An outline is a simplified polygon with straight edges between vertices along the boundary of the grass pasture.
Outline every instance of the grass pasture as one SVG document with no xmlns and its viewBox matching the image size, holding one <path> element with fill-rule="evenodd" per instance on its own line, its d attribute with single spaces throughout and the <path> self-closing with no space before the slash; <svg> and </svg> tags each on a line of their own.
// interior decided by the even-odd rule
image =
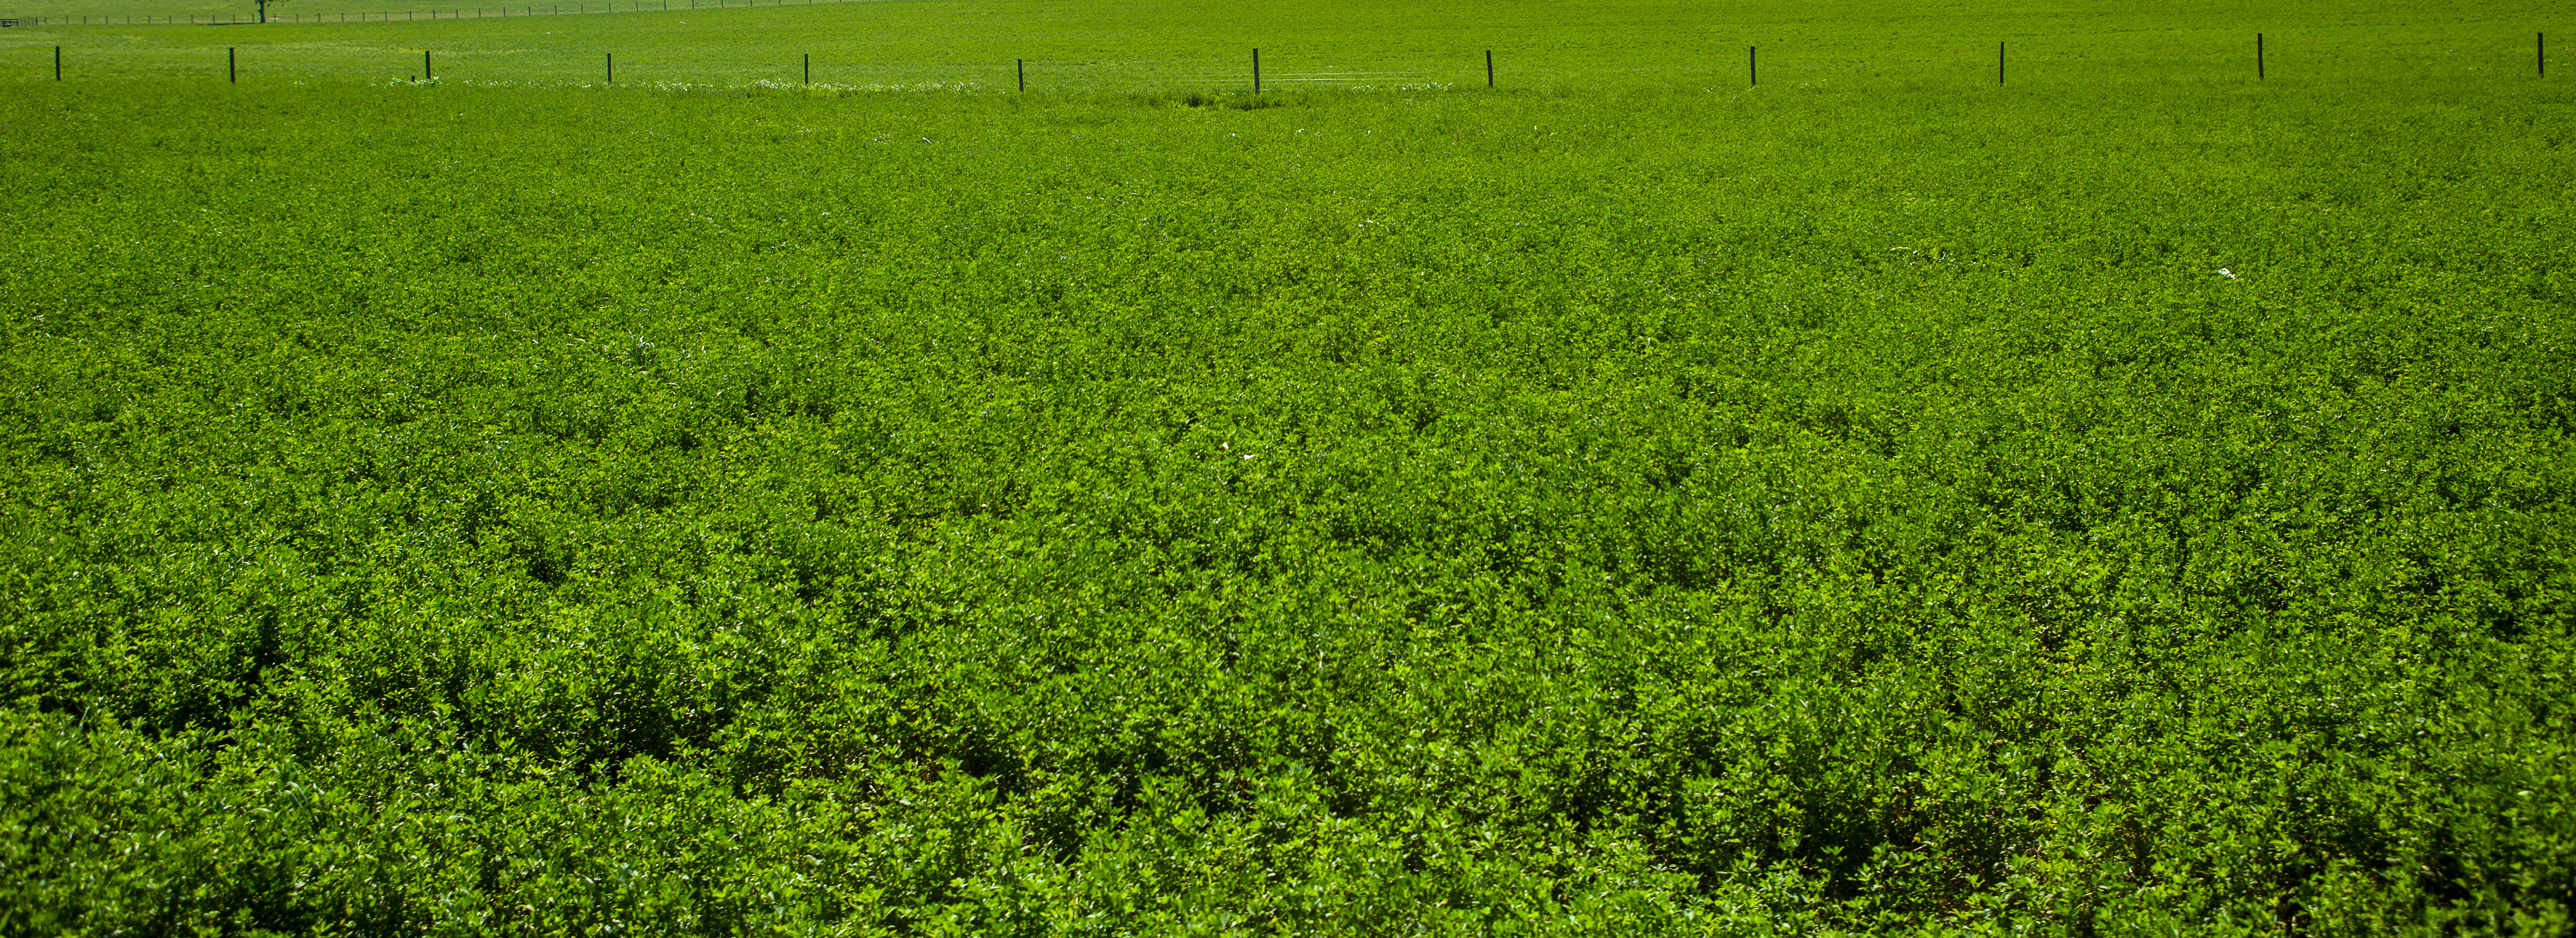
<svg viewBox="0 0 2576 938">
<path fill-rule="evenodd" d="M 2576 218 L 2576 100 L 2526 68 L 2540 6 L 2000 7 L 1758 6 L 1714 18 L 1664 4 L 1235 7 L 891 0 L 800 8 L 271 27 L 42 27 L 0 43 L 0 934 L 739 934 L 2568 934 L 2576 885 Z M 1256 99 L 1215 71 L 1255 44 L 1281 69 L 1455 70 L 1438 81 L 1291 85 Z M 1074 77 L 1024 96 L 1002 91 L 1013 57 Z M 830 84 L 824 93 L 766 84 L 808 50 Z M 387 83 L 402 61 L 439 48 L 441 84 Z M 234 85 L 203 64 L 230 44 L 256 64 Z M 34 65 L 58 43 L 83 68 L 59 83 Z M 2270 78 L 2250 76 L 2254 31 L 2273 39 Z M 1492 47 L 1509 81 L 1487 92 L 1475 53 Z M 1996 39 L 2031 57 L 1992 84 Z M 1743 86 L 1741 47 L 1760 42 L 1764 84 Z M 620 85 L 584 74 L 613 45 Z"/>
<path fill-rule="evenodd" d="M 0 75 L 50 79 L 53 46 L 64 47 L 67 81 L 120 81 L 136 77 L 223 78 L 226 47 L 238 48 L 245 81 L 378 80 L 419 75 L 420 50 L 435 49 L 437 74 L 451 81 L 602 82 L 604 55 L 616 54 L 621 81 L 733 86 L 754 81 L 801 81 L 802 56 L 812 55 L 816 81 L 844 85 L 1015 87 L 1014 61 L 1027 61 L 1034 92 L 1198 92 L 1248 87 L 1250 49 L 1263 48 L 1267 83 L 1483 86 L 1483 51 L 1494 50 L 1503 89 L 1614 94 L 1646 88 L 1732 89 L 1746 85 L 1746 47 L 1760 46 L 1762 81 L 1779 89 L 1951 87 L 1967 92 L 1994 83 L 1996 42 L 2008 43 L 2010 89 L 2203 83 L 2239 88 L 2254 73 L 2253 35 L 2267 34 L 2267 80 L 2303 87 L 2365 75 L 2470 87 L 2532 79 L 2535 35 L 2555 14 L 2548 5 L 2499 3 L 2444 15 L 2366 6 L 2152 4 L 2137 6 L 2042 3 L 1901 5 L 1865 2 L 1757 5 L 1713 11 L 1678 3 L 1535 4 L 1492 0 L 1396 7 L 1333 3 L 1250 8 L 1174 0 L 1091 7 L 1050 0 L 874 0 L 839 4 L 453 20 L 224 26 L 76 26 L 0 31 Z M 185 16 L 190 8 L 117 0 L 68 0 L 73 16 Z M 296 0 L 279 8 L 312 14 L 382 12 L 384 4 L 320 5 L 339 0 Z"/>
</svg>

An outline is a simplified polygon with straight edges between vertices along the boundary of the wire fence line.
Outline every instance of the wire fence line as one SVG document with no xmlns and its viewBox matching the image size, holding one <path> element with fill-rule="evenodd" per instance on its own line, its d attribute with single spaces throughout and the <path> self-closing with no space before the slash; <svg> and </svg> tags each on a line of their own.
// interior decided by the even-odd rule
<svg viewBox="0 0 2576 938">
<path fill-rule="evenodd" d="M 1562 57 L 1540 60 L 1523 72 L 1507 51 L 1498 70 L 1495 50 L 1457 50 L 1455 55 L 1416 49 L 1385 56 L 1339 48 L 1313 58 L 1292 53 L 1265 72 L 1258 51 L 1233 63 L 1216 56 L 1022 58 L 986 62 L 957 59 L 937 61 L 879 57 L 823 62 L 825 82 L 814 82 L 819 57 L 784 48 L 780 68 L 768 68 L 757 54 L 712 62 L 681 44 L 613 50 L 633 84 L 698 88 L 815 86 L 815 90 L 1029 89 L 1094 92 L 1180 89 L 1329 87 L 1426 90 L 1481 86 L 1545 87 L 1569 68 L 1592 76 L 1638 73 L 1687 74 L 1688 81 L 1763 85 L 1778 73 L 1768 47 L 1750 48 L 1729 67 L 1720 56 L 1692 56 L 1679 68 L 1640 63 L 1572 63 Z M 444 66 L 450 53 L 416 47 L 401 54 L 421 57 L 382 71 L 368 57 L 328 51 L 321 62 L 294 44 L 240 46 L 276 52 L 254 61 L 228 45 L 194 44 L 162 49 L 52 47 L 48 77 L 181 77 L 210 73 L 233 82 L 248 74 L 373 78 L 420 81 L 447 76 L 478 84 L 619 84 L 595 50 L 590 68 L 559 60 L 552 49 L 533 60 L 516 53 L 495 60 L 490 49 L 459 48 L 465 75 L 431 68 L 429 52 Z M 1850 57 L 1853 50 L 1793 56 L 1790 79 L 1873 78 L 1885 67 L 1984 59 L 1985 82 L 1997 84 L 2032 73 L 2007 70 L 2009 45 L 1920 46 Z M 2262 82 L 2267 76 L 2264 35 L 2254 32 L 2241 49 L 2206 58 L 2201 64 Z M 752 6 L 736 0 L 623 0 L 617 12 L 696 3 L 700 9 Z M 2054 64 L 2117 68 L 2117 63 L 2082 53 L 2033 56 L 2043 74 Z M 2534 32 L 2519 71 L 2546 78 L 2545 33 Z M 536 16 L 605 13 L 578 2 L 517 8 Z M 878 0 L 791 0 L 758 6 L 793 6 Z M 19 45 L 42 55 L 44 45 Z"/>
<path fill-rule="evenodd" d="M 769 91 L 805 84 L 819 91 L 1011 89 L 1077 91 L 1255 88 L 1251 69 L 1213 56 L 1126 58 L 1031 58 L 994 63 L 827 59 L 809 53 L 785 52 L 774 69 L 740 62 L 712 71 L 683 52 L 674 62 L 670 50 L 648 47 L 589 52 L 587 67 L 559 59 L 531 69 L 527 59 L 492 60 L 488 54 L 417 46 L 392 53 L 380 68 L 342 76 L 368 81 L 461 83 L 529 87 L 543 85 L 618 85 L 702 89 L 756 86 Z M 302 49 L 286 46 L 208 44 L 191 48 L 140 50 L 33 46 L 45 77 L 57 81 L 85 78 L 184 77 L 203 75 L 234 83 L 267 75 L 325 79 L 351 58 L 335 51 L 326 62 L 303 61 Z M 1302 59 L 1289 68 L 1261 73 L 1258 84 L 1276 91 L 1300 87 L 1405 90 L 1428 90 L 1491 83 L 1493 53 L 1470 50 L 1458 56 L 1369 62 Z"/>
</svg>

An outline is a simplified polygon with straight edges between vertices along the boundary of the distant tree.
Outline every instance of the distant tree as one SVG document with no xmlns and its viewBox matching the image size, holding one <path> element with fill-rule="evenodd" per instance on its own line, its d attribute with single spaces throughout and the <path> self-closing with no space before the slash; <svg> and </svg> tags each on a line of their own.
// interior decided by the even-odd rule
<svg viewBox="0 0 2576 938">
<path fill-rule="evenodd" d="M 267 11 L 270 6 L 284 3 L 288 0 L 255 0 L 258 7 L 258 21 L 263 24 L 268 22 Z"/>
</svg>

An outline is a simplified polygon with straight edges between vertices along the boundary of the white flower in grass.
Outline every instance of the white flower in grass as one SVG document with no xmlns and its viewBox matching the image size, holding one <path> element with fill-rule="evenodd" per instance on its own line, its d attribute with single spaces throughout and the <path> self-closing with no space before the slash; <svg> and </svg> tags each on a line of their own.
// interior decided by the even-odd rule
<svg viewBox="0 0 2576 938">
<path fill-rule="evenodd" d="M 2216 272 L 2220 275 L 2230 280 L 2234 280 L 2239 279 L 2237 275 L 2233 274 L 2229 269 L 2221 268 Z"/>
</svg>

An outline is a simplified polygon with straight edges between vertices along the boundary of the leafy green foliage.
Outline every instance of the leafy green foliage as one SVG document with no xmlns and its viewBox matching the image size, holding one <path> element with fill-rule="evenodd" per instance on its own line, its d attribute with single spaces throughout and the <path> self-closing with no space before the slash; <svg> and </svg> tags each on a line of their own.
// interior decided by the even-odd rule
<svg viewBox="0 0 2576 938">
<path fill-rule="evenodd" d="M 2566 932 L 2576 877 L 2576 790 L 2570 790 L 2572 317 L 2564 96 L 2547 87 L 2346 76 L 2334 88 L 2118 87 L 1999 97 L 1950 89 L 1292 94 L 1255 110 L 1218 96 L 751 96 L 315 85 L 244 96 L 191 81 L 11 89 L 0 250 L 0 683 L 0 931 L 813 931 L 879 934 L 1925 931 Z"/>
</svg>

